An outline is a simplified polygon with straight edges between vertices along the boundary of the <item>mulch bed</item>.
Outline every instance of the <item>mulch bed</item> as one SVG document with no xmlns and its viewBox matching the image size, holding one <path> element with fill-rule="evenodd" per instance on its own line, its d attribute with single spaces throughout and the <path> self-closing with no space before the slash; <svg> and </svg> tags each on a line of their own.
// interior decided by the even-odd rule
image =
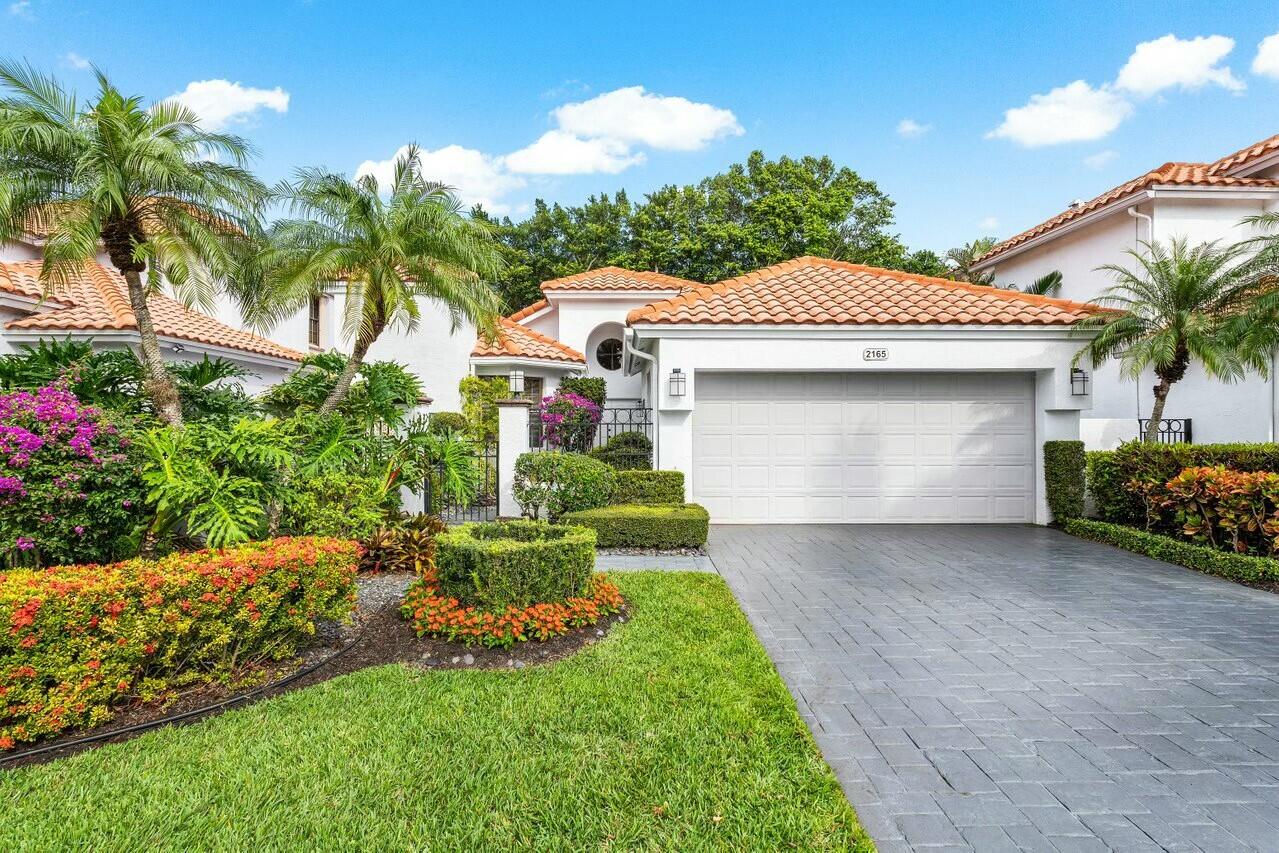
<svg viewBox="0 0 1279 853">
<path fill-rule="evenodd" d="M 165 703 L 142 703 L 119 709 L 108 723 L 92 729 L 69 731 L 54 738 L 21 746 L 11 755 L 20 755 L 26 750 L 67 745 L 11 761 L 0 753 L 0 771 L 28 765 L 41 764 L 109 743 L 126 741 L 146 732 L 128 732 L 86 744 L 73 743 L 79 738 L 113 732 L 247 695 L 330 657 L 351 643 L 350 648 L 315 670 L 280 687 L 273 687 L 233 705 L 172 724 L 183 725 L 372 666 L 399 663 L 430 669 L 516 669 L 559 661 L 604 637 L 613 625 L 628 620 L 629 610 L 602 618 L 596 625 L 577 629 L 549 640 L 518 643 L 508 649 L 487 648 L 416 636 L 399 612 L 402 595 L 413 575 L 405 573 L 385 573 L 358 577 L 359 601 L 351 624 L 318 625 L 316 641 L 302 650 L 298 658 L 259 669 L 242 685 L 201 684 L 183 691 Z"/>
</svg>

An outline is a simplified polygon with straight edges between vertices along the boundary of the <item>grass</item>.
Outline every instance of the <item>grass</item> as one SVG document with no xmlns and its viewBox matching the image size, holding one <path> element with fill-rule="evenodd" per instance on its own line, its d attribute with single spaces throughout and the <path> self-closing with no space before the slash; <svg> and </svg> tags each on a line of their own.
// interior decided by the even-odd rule
<svg viewBox="0 0 1279 853">
<path fill-rule="evenodd" d="M 0 773 L 0 849 L 277 849 L 281 848 L 470 849 L 872 849 L 828 766 L 823 762 L 789 695 L 722 579 L 711 574 L 630 573 L 614 576 L 633 606 L 633 617 L 596 645 L 557 665 L 510 671 L 418 671 L 395 665 L 365 670 L 184 728 L 168 729 L 43 766 Z"/>
</svg>

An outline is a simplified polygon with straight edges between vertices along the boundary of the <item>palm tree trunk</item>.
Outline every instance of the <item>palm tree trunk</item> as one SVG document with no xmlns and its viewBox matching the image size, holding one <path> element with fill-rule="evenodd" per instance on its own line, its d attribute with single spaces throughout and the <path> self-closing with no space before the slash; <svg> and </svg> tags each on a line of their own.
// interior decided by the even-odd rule
<svg viewBox="0 0 1279 853">
<path fill-rule="evenodd" d="M 359 338 L 356 342 L 352 352 L 345 366 L 334 387 L 317 412 L 322 415 L 332 414 L 345 398 L 366 354 L 374 341 L 374 337 L 369 339 Z"/>
<path fill-rule="evenodd" d="M 1154 387 L 1154 401 L 1143 440 L 1148 443 L 1154 443 L 1157 438 L 1165 407 L 1167 396 L 1173 383 L 1166 379 L 1162 379 Z"/>
<path fill-rule="evenodd" d="M 141 359 L 146 377 L 145 386 L 146 393 L 150 396 L 157 413 L 169 425 L 180 428 L 184 425 L 180 399 L 177 388 L 165 366 L 154 327 L 140 274 L 137 270 L 121 269 L 127 284 L 130 303 L 136 319 L 140 341 Z"/>
</svg>

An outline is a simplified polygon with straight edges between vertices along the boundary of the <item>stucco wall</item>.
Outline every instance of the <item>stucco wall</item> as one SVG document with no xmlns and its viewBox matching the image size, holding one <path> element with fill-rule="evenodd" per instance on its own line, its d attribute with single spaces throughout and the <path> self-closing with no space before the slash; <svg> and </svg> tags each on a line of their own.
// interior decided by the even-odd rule
<svg viewBox="0 0 1279 853">
<path fill-rule="evenodd" d="M 1124 252 L 1139 249 L 1139 240 L 1148 240 L 1152 232 L 1146 220 L 1120 213 L 997 263 L 993 268 L 998 285 L 1025 285 L 1055 268 L 1063 273 L 1062 297 L 1086 302 L 1096 299 L 1113 283 L 1109 275 L 1096 268 L 1107 263 L 1131 267 L 1136 262 Z M 1254 375 L 1239 383 L 1227 384 L 1209 378 L 1196 366 L 1171 391 L 1164 417 L 1193 419 L 1194 440 L 1199 443 L 1226 441 L 1272 441 L 1277 413 L 1273 381 Z M 1140 205 L 1137 209 L 1153 218 L 1153 237 L 1162 243 L 1177 235 L 1196 243 L 1219 239 L 1223 246 L 1254 235 L 1252 229 L 1240 225 L 1241 218 L 1275 208 L 1277 203 L 1251 199 L 1157 197 Z M 1094 386 L 1092 411 L 1085 413 L 1080 433 L 1090 448 L 1108 448 L 1137 435 L 1137 419 L 1150 415 L 1156 378 L 1149 370 L 1137 381 L 1126 377 L 1117 363 L 1111 362 L 1091 371 Z"/>
</svg>

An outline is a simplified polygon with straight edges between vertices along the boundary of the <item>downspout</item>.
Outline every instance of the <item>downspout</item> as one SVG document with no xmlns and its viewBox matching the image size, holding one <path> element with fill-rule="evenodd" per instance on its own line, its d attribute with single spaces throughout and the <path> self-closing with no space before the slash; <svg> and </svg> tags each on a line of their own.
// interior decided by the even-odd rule
<svg viewBox="0 0 1279 853">
<path fill-rule="evenodd" d="M 649 404 L 652 408 L 653 434 L 653 456 L 655 467 L 660 459 L 660 437 L 661 433 L 659 420 L 657 414 L 657 397 L 660 392 L 654 381 L 657 376 L 657 361 L 655 357 L 638 348 L 638 333 L 635 329 L 627 327 L 627 333 L 624 337 L 624 349 L 649 364 L 647 372 L 646 393 L 651 397 Z"/>
<path fill-rule="evenodd" d="M 1127 214 L 1137 220 L 1145 219 L 1148 227 L 1148 237 L 1147 242 L 1154 243 L 1153 221 L 1153 217 L 1138 210 L 1136 205 L 1126 209 Z M 1139 379 L 1135 384 L 1136 407 L 1138 426 L 1138 438 L 1141 438 L 1140 422 L 1141 402 L 1141 383 Z M 1138 241 L 1140 237 L 1138 233 Z"/>
</svg>

